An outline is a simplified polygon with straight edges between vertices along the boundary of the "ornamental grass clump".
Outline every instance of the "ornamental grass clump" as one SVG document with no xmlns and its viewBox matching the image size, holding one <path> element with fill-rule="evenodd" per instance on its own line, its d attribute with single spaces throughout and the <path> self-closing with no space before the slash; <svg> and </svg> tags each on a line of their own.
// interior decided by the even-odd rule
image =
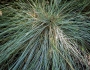
<svg viewBox="0 0 90 70">
<path fill-rule="evenodd" d="M 1 41 L 0 48 L 0 69 L 3 70 L 86 70 L 84 69 L 89 70 L 89 67 L 87 63 L 88 62 L 86 58 L 86 47 L 89 47 L 84 45 L 87 44 L 84 42 L 90 42 L 90 18 L 81 12 L 85 7 L 88 2 L 89 1 L 82 1 L 85 2 L 81 4 L 79 1 L 72 1 L 53 0 L 49 1 L 41 0 L 43 1 L 37 0 L 35 1 L 31 0 L 26 3 L 22 2 L 15 3 L 9 6 L 2 8 L 2 12 L 3 12 L 2 16 L 0 18 L 0 43 Z"/>
</svg>

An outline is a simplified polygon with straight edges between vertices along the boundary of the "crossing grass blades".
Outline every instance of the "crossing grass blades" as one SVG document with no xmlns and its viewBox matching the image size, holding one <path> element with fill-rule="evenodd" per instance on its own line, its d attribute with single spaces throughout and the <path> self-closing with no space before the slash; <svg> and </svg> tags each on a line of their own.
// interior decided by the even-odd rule
<svg viewBox="0 0 90 70">
<path fill-rule="evenodd" d="M 88 44 L 86 47 L 86 43 L 89 42 L 90 42 L 90 17 L 85 15 L 85 11 L 83 14 L 82 11 L 88 4 L 88 0 L 86 0 L 82 1 L 82 3 L 78 0 L 79 1 L 73 0 L 69 1 L 55 0 L 48 1 L 42 0 L 43 1 L 37 0 L 35 1 L 31 0 L 27 0 L 27 2 L 22 1 L 24 2 L 13 3 L 12 5 L 5 7 L 1 8 L 2 10 L 2 16 L 0 16 L 0 43 L 0 70 L 89 70 L 89 67 L 87 63 L 88 62 L 86 58 Z"/>
</svg>

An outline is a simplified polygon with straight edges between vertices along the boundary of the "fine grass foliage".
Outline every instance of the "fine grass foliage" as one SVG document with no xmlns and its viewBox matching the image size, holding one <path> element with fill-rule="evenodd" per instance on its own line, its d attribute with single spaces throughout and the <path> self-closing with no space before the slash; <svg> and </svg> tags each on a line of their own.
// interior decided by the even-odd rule
<svg viewBox="0 0 90 70">
<path fill-rule="evenodd" d="M 88 4 L 88 0 L 84 0 L 83 3 L 79 3 L 81 2 L 77 0 L 66 1 L 58 0 L 44 1 L 46 0 L 39 1 L 41 0 L 32 1 L 34 0 L 27 0 L 27 3 L 23 2 L 25 1 L 21 2 L 15 3 L 9 6 L 1 8 L 2 12 L 2 16 L 0 16 L 0 59 L 0 69 L 3 70 L 81 70 L 89 70 L 89 66 L 87 65 L 86 52 L 88 45 L 86 47 L 86 43 L 90 42 L 90 17 L 82 13 L 82 11 Z"/>
</svg>

